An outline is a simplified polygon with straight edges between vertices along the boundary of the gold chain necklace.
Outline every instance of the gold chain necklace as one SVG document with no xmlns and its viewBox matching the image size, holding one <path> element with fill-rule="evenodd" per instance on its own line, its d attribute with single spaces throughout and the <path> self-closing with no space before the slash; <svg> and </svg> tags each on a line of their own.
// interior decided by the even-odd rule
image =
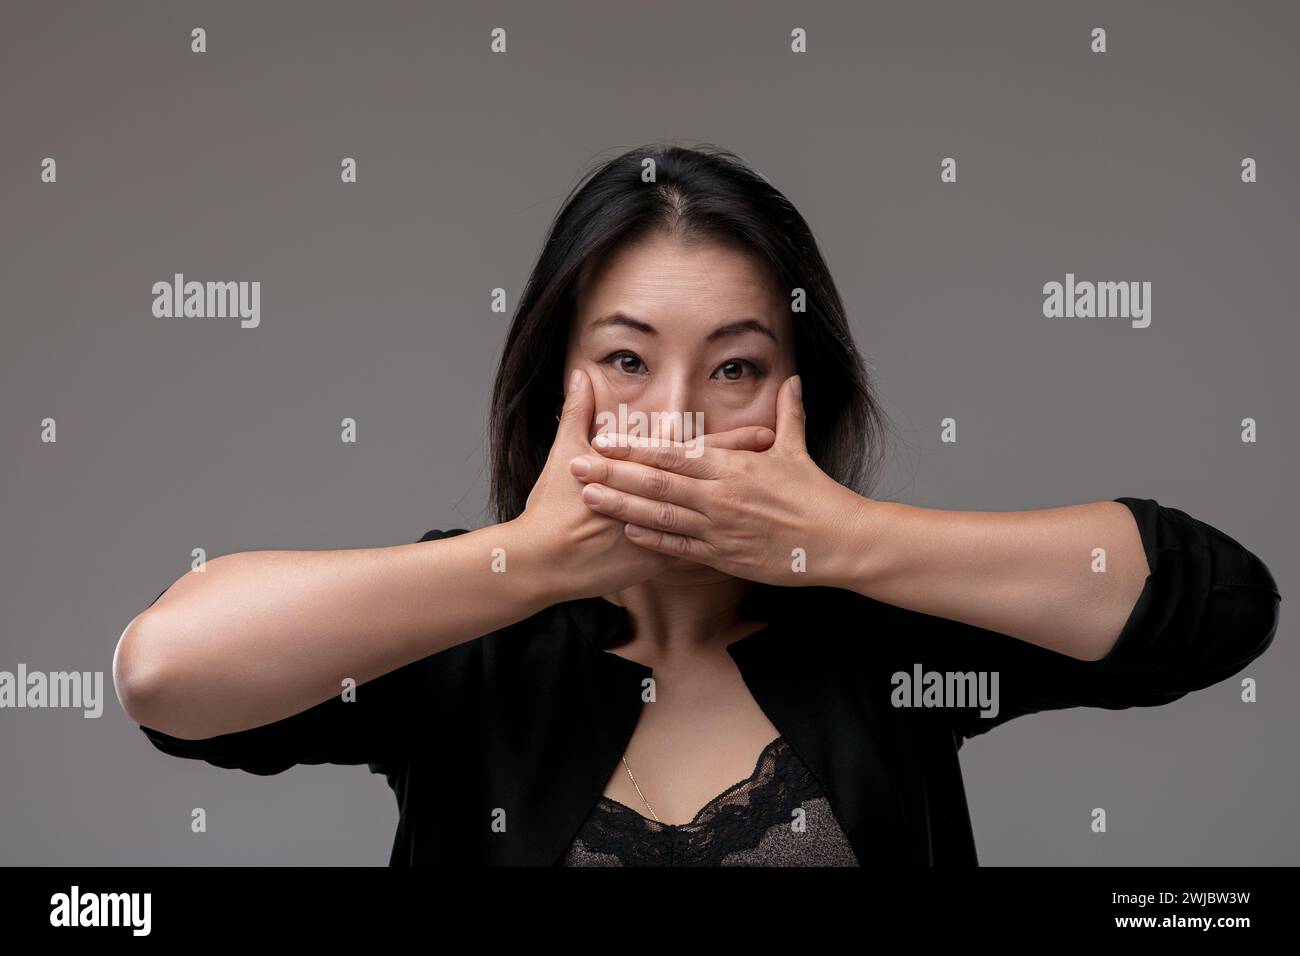
<svg viewBox="0 0 1300 956">
<path fill-rule="evenodd" d="M 646 805 L 655 821 L 660 822 L 653 809 L 645 797 L 631 772 L 625 754 L 622 758 L 623 765 L 627 771 L 632 783 L 638 794 Z"/>
</svg>

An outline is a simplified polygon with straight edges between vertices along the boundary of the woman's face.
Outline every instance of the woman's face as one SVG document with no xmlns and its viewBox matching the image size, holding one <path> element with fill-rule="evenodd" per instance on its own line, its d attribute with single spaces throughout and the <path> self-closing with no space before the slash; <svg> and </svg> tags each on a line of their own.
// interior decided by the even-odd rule
<svg viewBox="0 0 1300 956">
<path fill-rule="evenodd" d="M 795 373 L 793 331 L 788 300 L 761 265 L 746 254 L 719 244 L 684 245 L 661 232 L 619 251 L 580 284 L 562 382 L 576 368 L 586 371 L 594 386 L 595 410 L 590 437 L 609 428 L 601 426 L 601 412 L 619 421 L 619 405 L 626 405 L 625 413 L 660 414 L 655 437 L 673 438 L 668 429 L 676 412 L 689 429 L 702 422 L 704 434 L 745 426 L 775 427 L 777 393 L 784 380 Z"/>
</svg>

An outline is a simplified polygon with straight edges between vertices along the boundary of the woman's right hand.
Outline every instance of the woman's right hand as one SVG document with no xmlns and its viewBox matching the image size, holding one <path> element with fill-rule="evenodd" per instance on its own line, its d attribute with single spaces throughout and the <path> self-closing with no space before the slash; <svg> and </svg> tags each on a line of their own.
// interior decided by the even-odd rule
<svg viewBox="0 0 1300 956">
<path fill-rule="evenodd" d="M 512 522 L 523 538 L 540 557 L 539 563 L 553 579 L 558 601 L 610 594 L 658 575 L 681 559 L 640 548 L 625 537 L 623 522 L 595 512 L 582 501 L 583 484 L 570 472 L 570 461 L 583 454 L 600 455 L 590 444 L 595 401 L 592 384 L 584 371 L 574 369 L 555 438 L 542 471 L 526 501 L 524 512 Z M 750 426 L 703 437 L 704 444 L 759 451 L 768 446 L 759 441 L 760 426 Z"/>
</svg>

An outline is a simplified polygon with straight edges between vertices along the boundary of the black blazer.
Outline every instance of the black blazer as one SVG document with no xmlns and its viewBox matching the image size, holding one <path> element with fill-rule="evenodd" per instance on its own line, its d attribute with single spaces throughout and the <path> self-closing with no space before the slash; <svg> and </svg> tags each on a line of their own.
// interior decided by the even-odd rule
<svg viewBox="0 0 1300 956">
<path fill-rule="evenodd" d="M 957 755 L 963 741 L 1023 714 L 1082 705 L 1114 709 L 1167 703 L 1238 673 L 1270 645 L 1279 623 L 1280 593 L 1265 563 L 1217 529 L 1151 499 L 1120 498 L 1137 520 L 1151 573 L 1113 651 L 1101 661 L 1085 662 L 994 632 L 888 605 L 838 589 L 754 587 L 741 610 L 767 626 L 727 647 L 758 705 L 815 775 L 862 865 L 979 865 Z M 149 740 L 164 753 L 269 776 L 299 764 L 365 764 L 388 779 L 401 813 L 389 865 L 554 865 L 559 862 L 617 766 L 636 725 L 650 668 L 603 650 L 626 623 L 626 610 L 599 597 L 556 604 L 528 619 L 396 669 L 359 687 L 352 703 L 337 697 L 271 724 L 198 741 L 182 740 L 141 725 Z M 894 707 L 892 674 L 925 671 L 998 671 L 999 713 L 983 718 L 977 705 L 962 709 Z M 455 529 L 425 533 L 422 542 L 465 532 Z"/>
</svg>

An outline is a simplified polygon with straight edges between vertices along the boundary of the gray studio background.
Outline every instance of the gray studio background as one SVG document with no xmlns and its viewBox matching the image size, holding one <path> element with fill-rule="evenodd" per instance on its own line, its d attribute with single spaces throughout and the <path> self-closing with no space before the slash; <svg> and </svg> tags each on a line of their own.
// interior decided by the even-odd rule
<svg viewBox="0 0 1300 956">
<path fill-rule="evenodd" d="M 265 778 L 163 756 L 122 712 L 111 689 L 111 653 L 125 624 L 189 566 L 191 550 L 326 549 L 407 543 L 431 528 L 484 524 L 486 408 L 508 317 L 489 311 L 490 289 L 505 287 L 512 310 L 559 202 L 589 164 L 647 140 L 708 141 L 734 149 L 783 190 L 812 223 L 900 434 L 878 496 L 946 509 L 1016 510 L 1139 495 L 1182 509 L 1238 539 L 1270 565 L 1284 596 L 1275 646 L 1244 673 L 1259 680 L 1259 703 L 1240 704 L 1237 678 L 1159 709 L 1058 711 L 1016 720 L 962 747 L 962 762 L 982 864 L 1296 864 L 1296 439 L 1297 84 L 1294 4 L 838 3 L 41 3 L 5 1 L 0 25 L 0 280 L 2 284 L 0 669 L 103 670 L 107 702 L 98 721 L 71 710 L 0 710 L 0 864 L 386 864 L 398 811 L 384 780 L 363 767 L 305 766 Z M 154 319 L 150 286 L 178 272 L 197 280 L 260 280 L 261 327 L 241 330 L 237 319 Z M 1041 286 L 1070 272 L 1080 279 L 1151 281 L 1153 322 L 1044 319 Z M 1107 807 L 1109 834 L 1090 833 L 1088 810 Z M 489 55 L 489 30 L 507 29 L 508 54 Z M 939 443 L 940 419 L 958 418 L 958 444 Z M 342 157 L 358 159 L 359 183 L 339 182 Z M 789 52 L 791 28 L 807 28 L 809 53 Z M 339 442 L 341 418 L 358 420 L 358 444 Z M 1108 29 L 1108 53 L 1089 52 L 1092 27 Z M 208 833 L 189 832 L 193 806 L 208 809 Z M 1259 421 L 1259 443 L 1240 442 L 1241 418 Z M 940 160 L 957 158 L 958 183 L 939 182 Z M 192 27 L 207 28 L 208 53 L 190 53 Z M 58 184 L 39 182 L 45 156 L 58 160 Z M 1239 181 L 1244 156 L 1258 160 L 1258 183 Z M 58 443 L 41 444 L 40 421 L 57 419 Z"/>
</svg>

